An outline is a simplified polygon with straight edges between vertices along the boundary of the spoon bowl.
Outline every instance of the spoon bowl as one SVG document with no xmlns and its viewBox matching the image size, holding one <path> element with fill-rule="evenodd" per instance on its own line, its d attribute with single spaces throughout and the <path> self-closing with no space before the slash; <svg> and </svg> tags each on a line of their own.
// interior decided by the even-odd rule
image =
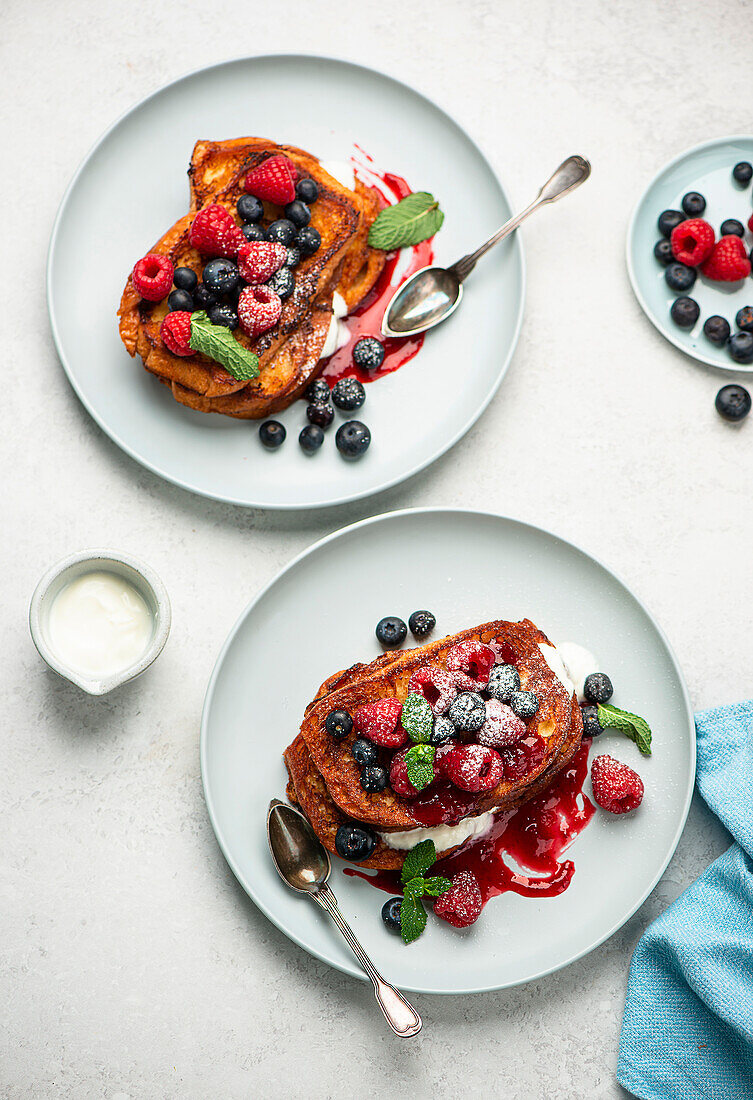
<svg viewBox="0 0 753 1100">
<path fill-rule="evenodd" d="M 309 893 L 326 883 L 331 871 L 329 854 L 317 837 L 307 819 L 292 807 L 276 799 L 270 803 L 267 819 L 267 830 L 270 850 L 278 873 L 291 888 L 299 892 Z"/>
</svg>

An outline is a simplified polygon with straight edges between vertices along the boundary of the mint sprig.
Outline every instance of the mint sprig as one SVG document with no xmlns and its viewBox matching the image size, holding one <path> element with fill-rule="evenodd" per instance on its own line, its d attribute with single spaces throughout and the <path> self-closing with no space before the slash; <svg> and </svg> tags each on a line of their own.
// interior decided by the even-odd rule
<svg viewBox="0 0 753 1100">
<path fill-rule="evenodd" d="M 434 778 L 434 770 L 435 746 L 420 743 L 412 746 L 405 754 L 404 758 L 408 780 L 418 792 L 430 784 Z"/>
<path fill-rule="evenodd" d="M 433 714 L 429 704 L 423 695 L 416 693 L 409 693 L 403 703 L 401 714 L 401 723 L 411 740 L 415 742 L 429 742 L 433 727 Z"/>
<path fill-rule="evenodd" d="M 438 897 L 452 887 L 451 881 L 443 876 L 425 877 L 426 873 L 436 861 L 437 857 L 434 842 L 429 839 L 422 842 L 406 854 L 401 873 L 401 881 L 403 885 L 403 898 L 400 909 L 400 922 L 402 938 L 406 944 L 411 943 L 420 936 L 426 926 L 427 916 L 422 900 L 423 896 Z M 414 746 L 422 748 L 430 746 Z"/>
<path fill-rule="evenodd" d="M 212 324 L 204 310 L 191 313 L 191 330 L 189 342 L 191 348 L 221 364 L 237 381 L 250 381 L 260 374 L 258 357 L 243 346 L 226 326 Z"/>
<path fill-rule="evenodd" d="M 599 722 L 603 728 L 614 728 L 624 733 L 629 739 L 635 743 L 643 755 L 651 755 L 652 735 L 650 727 L 644 718 L 621 709 L 609 704 L 598 704 L 597 714 Z"/>
<path fill-rule="evenodd" d="M 440 228 L 444 219 L 444 215 L 433 195 L 427 192 L 416 192 L 410 194 L 394 205 L 389 206 L 380 211 L 369 230 L 368 242 L 371 247 L 383 250 L 393 250 L 416 244 L 433 236 Z"/>
</svg>

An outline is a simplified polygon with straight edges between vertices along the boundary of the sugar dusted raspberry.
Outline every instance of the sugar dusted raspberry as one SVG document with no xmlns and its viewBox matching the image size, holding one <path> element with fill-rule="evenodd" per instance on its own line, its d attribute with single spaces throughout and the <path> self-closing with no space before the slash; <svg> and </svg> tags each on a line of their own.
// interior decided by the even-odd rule
<svg viewBox="0 0 753 1100">
<path fill-rule="evenodd" d="M 172 353 L 178 356 L 190 356 L 194 354 L 194 350 L 190 346 L 191 324 L 191 314 L 186 311 L 173 311 L 166 315 L 160 327 L 160 335 L 164 345 Z"/>
<path fill-rule="evenodd" d="M 492 698 L 486 702 L 486 721 L 476 735 L 477 741 L 485 746 L 497 749 L 513 744 L 526 736 L 526 726 L 524 721 L 514 714 L 510 707 L 496 699 Z"/>
<path fill-rule="evenodd" d="M 636 809 L 641 804 L 644 793 L 644 785 L 637 773 L 631 768 L 608 755 L 604 754 L 596 757 L 591 764 L 591 775 L 594 798 L 598 805 L 613 814 L 622 814 Z"/>
<path fill-rule="evenodd" d="M 676 260 L 686 265 L 695 267 L 705 261 L 711 253 L 714 246 L 715 238 L 714 230 L 705 220 L 698 218 L 692 218 L 681 223 L 672 230 L 670 240 L 672 252 Z"/>
<path fill-rule="evenodd" d="M 138 261 L 133 268 L 132 275 L 133 286 L 143 299 L 154 302 L 162 300 L 170 291 L 173 282 L 174 268 L 172 263 L 167 257 L 154 253 L 150 253 Z"/>
<path fill-rule="evenodd" d="M 712 252 L 701 266 L 702 274 L 711 280 L 731 282 L 746 278 L 751 272 L 751 264 L 746 252 L 745 246 L 741 238 L 736 235 L 722 236 L 715 245 Z"/>
<path fill-rule="evenodd" d="M 215 203 L 205 206 L 195 215 L 189 233 L 189 239 L 192 246 L 204 256 L 213 257 L 235 257 L 241 247 L 246 245 L 246 239 L 230 213 L 225 207 Z"/>
<path fill-rule="evenodd" d="M 263 284 L 285 264 L 288 250 L 285 246 L 275 242 L 258 241 L 246 244 L 238 250 L 238 269 L 241 276 L 247 283 L 256 284 Z"/>
<path fill-rule="evenodd" d="M 283 206 L 295 200 L 295 181 L 297 173 L 295 166 L 286 156 L 275 155 L 266 159 L 257 167 L 247 173 L 244 180 L 244 189 L 259 199 Z"/>
<path fill-rule="evenodd" d="M 446 663 L 448 669 L 470 679 L 473 683 L 470 687 L 465 684 L 459 684 L 466 690 L 471 690 L 488 682 L 490 671 L 495 662 L 495 655 L 493 650 L 483 643 L 473 640 L 469 640 L 453 646 L 448 653 Z"/>
<path fill-rule="evenodd" d="M 452 674 L 433 664 L 428 664 L 416 670 L 411 676 L 408 688 L 409 692 L 420 694 L 426 699 L 435 715 L 441 715 L 455 698 L 457 691 Z"/>
<path fill-rule="evenodd" d="M 407 798 L 416 796 L 419 792 L 409 780 L 405 760 L 405 756 L 410 749 L 406 748 L 396 753 L 391 762 L 389 778 L 390 785 L 398 796 Z M 436 757 L 435 764 L 434 778 L 437 778 Z"/>
<path fill-rule="evenodd" d="M 378 745 L 388 747 L 398 747 L 405 743 L 407 735 L 399 721 L 402 708 L 401 702 L 396 697 L 388 697 L 360 706 L 352 714 L 355 727 L 359 734 Z"/>
<path fill-rule="evenodd" d="M 252 338 L 262 334 L 276 325 L 281 315 L 282 309 L 282 302 L 278 294 L 269 287 L 263 285 L 247 286 L 240 294 L 238 302 L 238 317 L 241 330 L 248 336 Z"/>
<path fill-rule="evenodd" d="M 469 927 L 478 919 L 483 907 L 483 901 L 478 882 L 471 871 L 461 871 L 452 878 L 452 888 L 440 896 L 434 904 L 434 913 L 454 927 L 460 928 Z"/>
<path fill-rule="evenodd" d="M 445 776 L 458 788 L 471 792 L 491 790 L 503 779 L 503 769 L 501 757 L 494 749 L 477 744 L 455 746 L 441 757 L 441 769 Z"/>
</svg>

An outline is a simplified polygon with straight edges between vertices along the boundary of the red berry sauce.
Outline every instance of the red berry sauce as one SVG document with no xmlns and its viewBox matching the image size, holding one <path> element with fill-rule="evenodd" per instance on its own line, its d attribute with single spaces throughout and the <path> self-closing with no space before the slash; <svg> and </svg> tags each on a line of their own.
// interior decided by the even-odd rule
<svg viewBox="0 0 753 1100">
<path fill-rule="evenodd" d="M 363 383 L 371 382 L 396 370 L 415 356 L 423 344 L 424 334 L 402 338 L 386 338 L 381 335 L 381 324 L 386 307 L 399 286 L 418 270 L 433 263 L 432 238 L 410 248 L 387 253 L 385 265 L 373 288 L 355 310 L 343 322 L 350 332 L 350 340 L 327 360 L 322 376 L 331 387 L 342 377 L 355 377 Z M 403 178 L 393 174 L 377 172 L 367 154 L 363 154 L 371 163 L 367 166 L 359 166 L 361 174 L 369 178 L 363 181 L 376 189 L 383 198 L 385 207 L 411 194 L 411 189 Z M 367 371 L 359 369 L 353 362 L 352 353 L 355 343 L 364 336 L 376 337 L 382 344 L 386 353 L 379 369 Z M 411 252 L 407 267 L 396 275 L 399 258 Z"/>
<path fill-rule="evenodd" d="M 568 764 L 545 791 L 516 810 L 498 814 L 489 833 L 471 840 L 455 853 L 437 862 L 431 872 L 451 878 L 461 871 L 471 871 L 477 879 L 484 904 L 491 898 L 506 892 L 532 897 L 553 897 L 566 890 L 576 869 L 572 860 L 560 860 L 561 854 L 587 825 L 594 813 L 594 806 L 582 790 L 588 771 L 589 740 L 585 740 Z M 402 893 L 399 872 L 379 872 L 374 875 L 351 868 L 344 868 L 344 874 L 359 877 L 392 895 Z M 447 796 L 440 790 L 436 798 L 440 807 L 448 804 Z M 449 819 L 440 815 L 429 823 L 436 824 Z M 431 800 L 427 797 L 427 818 Z M 510 866 L 505 856 L 517 866 Z"/>
</svg>

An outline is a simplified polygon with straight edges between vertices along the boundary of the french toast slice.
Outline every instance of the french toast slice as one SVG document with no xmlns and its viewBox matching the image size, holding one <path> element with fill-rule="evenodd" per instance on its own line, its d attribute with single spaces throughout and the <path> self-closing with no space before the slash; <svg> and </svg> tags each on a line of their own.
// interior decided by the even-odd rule
<svg viewBox="0 0 753 1100">
<path fill-rule="evenodd" d="M 174 266 L 190 267 L 200 276 L 204 261 L 190 243 L 189 232 L 194 213 L 209 203 L 220 203 L 235 217 L 235 205 L 242 193 L 245 174 L 271 155 L 283 154 L 294 163 L 299 176 L 315 179 L 320 194 L 311 208 L 311 224 L 321 235 L 321 248 L 295 266 L 295 292 L 283 302 L 281 318 L 275 327 L 252 340 L 236 329 L 236 339 L 259 357 L 260 375 L 250 382 L 236 380 L 221 365 L 198 353 L 183 357 L 172 354 L 160 340 L 160 326 L 167 312 L 167 302 L 152 303 L 141 300 L 129 275 L 119 309 L 121 339 L 132 356 L 141 355 L 145 368 L 170 385 L 177 400 L 194 408 L 247 418 L 262 418 L 289 405 L 316 374 L 332 311 L 332 295 L 337 288 L 350 311 L 372 287 L 384 264 L 384 254 L 367 246 L 368 231 L 382 203 L 378 193 L 358 182 L 355 192 L 348 190 L 324 170 L 316 158 L 302 150 L 257 138 L 242 138 L 220 142 L 199 141 L 195 145 L 189 169 L 190 211 L 165 233 L 150 251 L 168 256 Z M 283 217 L 284 210 L 265 202 L 265 220 Z"/>
<path fill-rule="evenodd" d="M 539 737 L 544 745 L 539 761 L 520 779 L 503 779 L 493 790 L 480 793 L 467 816 L 475 816 L 489 810 L 510 808 L 521 803 L 545 776 L 549 781 L 566 762 L 579 743 L 583 732 L 580 710 L 572 692 L 559 680 L 545 659 L 540 646 L 552 644 L 530 620 L 518 622 L 495 621 L 413 649 L 385 654 L 368 664 L 358 664 L 329 676 L 305 711 L 299 737 L 286 751 L 285 756 L 297 802 L 319 819 L 318 828 L 333 841 L 332 823 L 348 820 L 362 822 L 383 833 L 421 828 L 421 821 L 411 813 L 411 800 L 400 797 L 389 787 L 380 793 L 365 792 L 360 783 L 360 770 L 352 755 L 352 743 L 358 735 L 354 731 L 340 742 L 329 736 L 323 723 L 332 709 L 354 710 L 361 705 L 387 697 L 405 699 L 411 674 L 428 663 L 444 669 L 450 649 L 462 642 L 481 641 L 493 649 L 501 661 L 515 663 L 523 689 L 535 692 L 540 707 L 527 726 L 528 737 Z M 387 864 L 383 852 L 375 866 L 393 866 L 396 855 L 392 853 Z M 324 790 L 329 801 L 318 798 Z"/>
</svg>

